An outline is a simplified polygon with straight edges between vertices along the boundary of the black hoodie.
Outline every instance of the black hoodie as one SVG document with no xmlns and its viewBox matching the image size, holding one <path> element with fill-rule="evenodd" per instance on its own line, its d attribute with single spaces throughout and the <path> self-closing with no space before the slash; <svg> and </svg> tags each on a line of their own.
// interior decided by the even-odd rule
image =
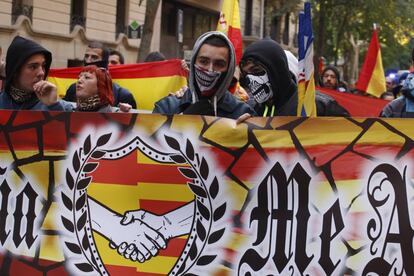
<svg viewBox="0 0 414 276">
<path fill-rule="evenodd" d="M 33 41 L 24 38 L 19 36 L 16 36 L 11 43 L 7 51 L 6 60 L 6 77 L 4 91 L 8 94 L 13 81 L 13 80 L 19 72 L 21 67 L 27 60 L 29 58 L 35 54 L 39 54 L 40 53 L 44 55 L 46 64 L 45 69 L 45 74 L 44 79 L 46 79 L 52 60 L 52 54 L 47 50 L 40 45 Z"/>
<path fill-rule="evenodd" d="M 255 60 L 265 67 L 267 73 L 272 87 L 273 93 L 272 104 L 275 106 L 277 115 L 296 115 L 297 103 L 296 95 L 297 91 L 297 88 L 292 79 L 289 69 L 286 54 L 280 45 L 274 41 L 269 39 L 263 39 L 265 40 L 258 41 L 248 46 L 245 50 L 242 58 L 242 62 L 251 59 Z M 261 115 L 262 106 L 255 106 L 256 111 Z M 287 108 L 286 103 L 291 107 Z"/>
<path fill-rule="evenodd" d="M 322 87 L 324 87 L 323 80 L 323 75 L 324 75 L 326 71 L 330 70 L 333 71 L 336 77 L 336 81 L 337 80 L 335 89 L 337 89 L 341 81 L 340 77 L 340 73 L 338 69 L 334 66 L 330 65 L 327 65 L 323 70 L 320 75 L 319 81 L 319 85 Z"/>
</svg>

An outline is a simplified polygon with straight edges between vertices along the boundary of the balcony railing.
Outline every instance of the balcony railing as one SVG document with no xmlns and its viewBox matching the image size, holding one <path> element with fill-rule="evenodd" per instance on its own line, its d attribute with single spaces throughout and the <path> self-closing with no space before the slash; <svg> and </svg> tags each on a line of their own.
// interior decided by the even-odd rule
<svg viewBox="0 0 414 276">
<path fill-rule="evenodd" d="M 76 15 L 72 15 L 70 25 L 70 31 L 72 32 L 75 26 L 78 25 L 82 26 L 84 29 L 86 25 L 86 18 L 84 16 Z"/>
<path fill-rule="evenodd" d="M 15 24 L 17 20 L 17 18 L 21 15 L 27 16 L 30 20 L 32 23 L 33 11 L 33 7 L 32 5 L 18 4 L 13 4 L 12 7 L 12 24 Z"/>
</svg>

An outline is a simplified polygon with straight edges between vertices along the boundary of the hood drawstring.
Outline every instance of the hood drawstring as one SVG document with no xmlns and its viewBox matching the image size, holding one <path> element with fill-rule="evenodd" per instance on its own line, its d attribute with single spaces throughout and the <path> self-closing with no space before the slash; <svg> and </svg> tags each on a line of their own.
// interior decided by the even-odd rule
<svg viewBox="0 0 414 276">
<path fill-rule="evenodd" d="M 215 94 L 213 101 L 214 113 L 216 117 L 217 115 L 217 97 Z"/>
<path fill-rule="evenodd" d="M 265 109 L 263 115 L 263 117 L 267 117 L 269 110 L 269 106 L 267 105 L 265 105 Z M 272 105 L 270 116 L 270 117 L 274 117 L 275 113 L 275 105 Z"/>
</svg>

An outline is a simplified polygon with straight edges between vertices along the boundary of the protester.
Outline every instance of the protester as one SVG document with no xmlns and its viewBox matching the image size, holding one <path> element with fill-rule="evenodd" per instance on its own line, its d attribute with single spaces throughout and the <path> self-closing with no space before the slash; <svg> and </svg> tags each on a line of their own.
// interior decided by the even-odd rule
<svg viewBox="0 0 414 276">
<path fill-rule="evenodd" d="M 161 52 L 157 51 L 153 51 L 155 52 L 150 52 L 146 57 L 144 61 L 144 62 L 148 62 L 163 61 L 167 59 L 165 57 Z"/>
<path fill-rule="evenodd" d="M 389 91 L 382 93 L 380 97 L 380 98 L 385 100 L 390 101 L 394 100 L 395 98 L 394 94 L 391 92 L 387 92 Z"/>
<path fill-rule="evenodd" d="M 403 70 L 398 73 L 396 79 L 397 77 L 397 82 L 392 91 L 395 97 L 396 98 L 400 96 L 401 91 L 400 91 L 402 87 L 404 82 L 408 76 L 409 72 L 408 70 Z"/>
<path fill-rule="evenodd" d="M 124 56 L 120 53 L 122 52 L 116 51 L 118 50 L 111 49 L 109 54 L 108 61 L 108 65 L 110 66 L 117 65 L 121 65 L 125 63 L 125 61 Z"/>
<path fill-rule="evenodd" d="M 187 114 L 206 115 L 224 117 L 236 119 L 245 113 L 251 114 L 255 114 L 254 110 L 244 103 L 236 99 L 228 90 L 234 74 L 235 68 L 235 54 L 234 49 L 231 43 L 223 33 L 213 31 L 201 35 L 197 40 L 194 47 L 190 65 L 189 79 L 188 83 L 189 87 L 181 98 L 171 95 L 166 97 L 155 103 L 154 113 L 159 113 L 169 115 L 182 113 Z"/>
<path fill-rule="evenodd" d="M 4 90 L 0 95 L 0 109 L 29 110 L 65 110 L 68 106 L 65 102 L 58 100 L 57 89 L 55 85 L 45 80 L 49 71 L 52 60 L 52 54 L 40 45 L 35 42 L 16 35 L 11 43 L 7 51 L 6 60 L 6 74 Z"/>
<path fill-rule="evenodd" d="M 100 42 L 94 41 L 89 44 L 85 52 L 84 59 L 84 65 L 94 65 L 107 69 L 108 67 L 109 50 Z M 125 103 L 130 105 L 134 109 L 138 108 L 136 102 L 131 92 L 115 83 L 112 83 L 113 87 L 112 88 L 114 99 L 114 105 L 117 106 L 121 103 Z M 66 94 L 63 99 L 70 102 L 76 102 L 76 84 L 74 83 L 67 89 Z"/>
<path fill-rule="evenodd" d="M 394 80 L 391 76 L 387 76 L 386 79 L 386 90 L 387 92 L 391 92 L 392 93 L 393 91 L 394 86 L 395 88 Z"/>
<path fill-rule="evenodd" d="M 341 82 L 340 73 L 339 71 L 335 66 L 329 65 L 323 69 L 319 83 L 321 87 L 339 91 L 342 92 L 347 92 L 347 88 L 345 83 L 342 80 Z"/>
<path fill-rule="evenodd" d="M 414 73 L 410 73 L 407 77 L 403 82 L 402 86 L 401 91 L 402 96 L 394 100 L 387 104 L 381 112 L 380 117 L 395 118 L 414 118 Z"/>
<path fill-rule="evenodd" d="M 254 108 L 257 114 L 264 117 L 281 116 L 297 116 L 298 94 L 295 82 L 297 79 L 294 66 L 291 71 L 288 66 L 289 62 L 285 53 L 281 46 L 273 40 L 265 39 L 254 43 L 247 47 L 241 59 L 240 66 L 242 73 L 242 85 L 248 90 L 251 100 L 249 102 Z M 317 116 L 349 116 L 349 113 L 342 107 L 330 96 L 316 92 L 316 97 Z M 297 64 L 297 58 L 296 62 L 292 60 L 292 64 Z"/>
<path fill-rule="evenodd" d="M 80 73 L 76 85 L 76 98 L 77 102 L 75 111 L 83 111 L 90 112 L 88 111 L 105 112 L 115 112 L 119 111 L 119 108 L 113 106 L 114 98 L 113 100 L 112 85 L 112 81 L 107 69 L 99 68 L 95 65 L 90 65 L 83 68 Z"/>
</svg>

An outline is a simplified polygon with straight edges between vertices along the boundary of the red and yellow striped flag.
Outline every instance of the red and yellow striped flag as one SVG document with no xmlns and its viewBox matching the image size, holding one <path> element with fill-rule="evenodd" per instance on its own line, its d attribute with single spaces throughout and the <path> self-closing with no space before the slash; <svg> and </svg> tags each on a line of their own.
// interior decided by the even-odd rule
<svg viewBox="0 0 414 276">
<path fill-rule="evenodd" d="M 364 91 L 377 97 L 380 97 L 381 94 L 386 91 L 386 83 L 382 60 L 380 45 L 378 39 L 377 29 L 374 24 L 374 29 L 371 40 L 366 57 L 357 82 L 356 87 L 359 90 Z"/>
<path fill-rule="evenodd" d="M 232 42 L 236 52 L 236 63 L 238 64 L 241 58 L 243 49 L 242 40 L 241 28 L 240 21 L 240 17 L 238 0 L 224 0 L 223 2 L 219 20 L 217 30 L 222 32 L 226 34 L 230 40 Z"/>
<path fill-rule="evenodd" d="M 186 80 L 187 72 L 181 66 L 181 60 L 169 60 L 165 61 L 115 66 L 109 68 L 113 82 L 117 83 L 124 88 L 128 89 L 133 95 L 137 103 L 139 110 L 143 110 L 152 111 L 154 107 L 154 103 L 165 96 L 170 92 L 174 92 L 187 84 Z M 51 69 L 48 76 L 48 80 L 56 85 L 58 89 L 58 95 L 63 98 L 69 86 L 76 81 L 81 67 L 73 67 L 75 68 Z"/>
</svg>

